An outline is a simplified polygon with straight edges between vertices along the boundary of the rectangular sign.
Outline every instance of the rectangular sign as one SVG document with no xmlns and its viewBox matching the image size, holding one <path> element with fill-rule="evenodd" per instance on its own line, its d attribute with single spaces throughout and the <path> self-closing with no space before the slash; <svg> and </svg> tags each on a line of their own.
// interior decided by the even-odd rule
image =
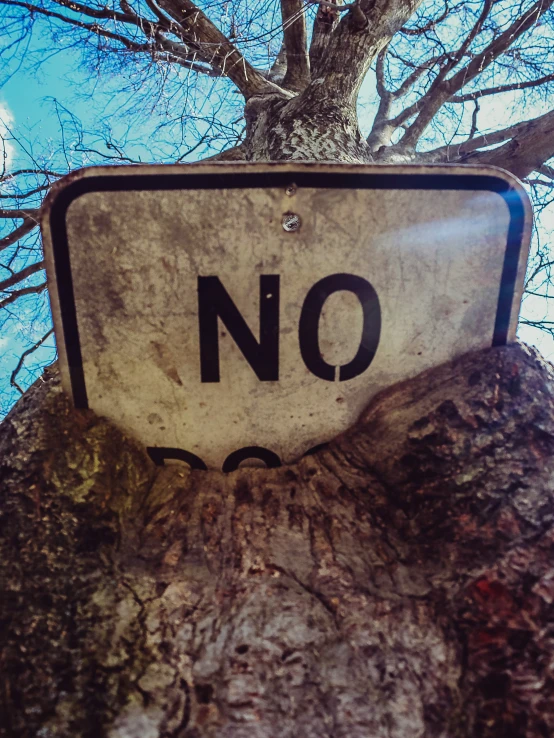
<svg viewBox="0 0 554 738">
<path fill-rule="evenodd" d="M 222 468 L 228 472 L 243 462 L 274 465 L 291 462 L 348 428 L 379 390 L 467 352 L 514 341 L 532 226 L 530 205 L 521 184 L 504 170 L 453 166 L 397 167 L 308 163 L 228 164 L 87 168 L 61 179 L 48 196 L 43 228 L 47 269 L 63 382 L 78 408 L 90 407 L 142 441 L 157 464 L 179 458 L 197 468 Z"/>
</svg>

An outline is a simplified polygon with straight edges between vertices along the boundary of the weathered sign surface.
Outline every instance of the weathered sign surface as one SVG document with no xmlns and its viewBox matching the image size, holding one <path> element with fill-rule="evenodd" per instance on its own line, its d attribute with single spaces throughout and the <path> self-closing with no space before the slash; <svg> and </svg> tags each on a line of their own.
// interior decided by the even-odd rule
<svg viewBox="0 0 554 738">
<path fill-rule="evenodd" d="M 531 216 L 527 198 L 519 182 L 502 170 L 453 167 L 395 167 L 288 163 L 88 168 L 61 180 L 50 195 L 43 227 L 49 282 L 64 385 L 78 407 L 90 407 L 141 439 L 157 463 L 179 458 L 199 468 L 235 469 L 243 460 L 271 465 L 290 462 L 350 426 L 378 390 L 471 350 L 503 344 L 514 339 L 528 250 Z"/>
</svg>

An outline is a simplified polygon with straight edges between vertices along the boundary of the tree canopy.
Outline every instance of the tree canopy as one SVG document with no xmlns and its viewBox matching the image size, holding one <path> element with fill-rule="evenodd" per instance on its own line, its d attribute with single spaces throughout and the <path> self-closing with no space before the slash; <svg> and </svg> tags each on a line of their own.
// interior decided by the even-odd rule
<svg viewBox="0 0 554 738">
<path fill-rule="evenodd" d="M 554 111 L 550 99 L 554 84 L 554 0 L 356 0 L 352 2 L 281 0 L 280 5 L 267 0 L 203 1 L 195 4 L 189 0 L 86 1 L 60 0 L 0 0 L 3 33 L 0 49 L 6 79 L 24 70 L 38 74 L 52 55 L 69 59 L 75 69 L 76 93 L 86 97 L 94 114 L 85 126 L 62 100 L 51 99 L 49 109 L 57 122 L 57 136 L 41 142 L 4 119 L 2 130 L 4 158 L 0 178 L 0 326 L 5 335 L 17 330 L 22 352 L 7 374 L 14 393 L 0 409 L 4 411 L 35 376 L 33 368 L 52 359 L 52 337 L 38 224 L 42 200 L 53 182 L 76 167 L 98 163 L 126 164 L 141 161 L 189 162 L 205 157 L 252 160 L 318 159 L 375 163 L 445 163 L 490 164 L 504 167 L 523 179 L 531 190 L 539 220 L 527 281 L 528 297 L 522 323 L 554 333 L 554 320 L 550 319 L 552 253 L 548 246 L 548 212 L 554 181 Z"/>
</svg>

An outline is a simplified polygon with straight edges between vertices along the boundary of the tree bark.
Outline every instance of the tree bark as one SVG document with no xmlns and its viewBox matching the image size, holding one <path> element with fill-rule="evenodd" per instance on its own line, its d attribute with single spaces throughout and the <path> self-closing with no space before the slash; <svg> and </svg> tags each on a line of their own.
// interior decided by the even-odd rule
<svg viewBox="0 0 554 738">
<path fill-rule="evenodd" d="M 2 551 L 0 737 L 113 738 L 285 738 L 543 738 L 554 734 L 554 489 L 554 377 L 551 367 L 525 346 L 515 345 L 465 356 L 381 393 L 351 430 L 295 465 L 274 469 L 243 469 L 231 474 L 190 471 L 184 466 L 154 468 L 142 449 L 102 418 L 72 408 L 52 372 L 36 383 L 2 424 L 0 435 L 0 546 Z"/>
<path fill-rule="evenodd" d="M 311 88 L 307 88 L 301 95 L 290 99 L 278 95 L 254 96 L 246 103 L 245 110 L 246 125 L 245 158 L 252 161 L 284 161 L 289 160 L 304 161 L 308 160 L 350 163 L 367 163 L 372 161 L 371 152 L 359 129 L 355 107 L 341 104 L 331 98 L 321 101 Z"/>
</svg>

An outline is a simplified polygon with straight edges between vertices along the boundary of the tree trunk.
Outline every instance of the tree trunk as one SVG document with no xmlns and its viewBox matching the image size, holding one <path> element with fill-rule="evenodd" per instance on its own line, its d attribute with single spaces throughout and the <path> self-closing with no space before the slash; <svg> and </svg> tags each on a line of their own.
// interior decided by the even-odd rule
<svg viewBox="0 0 554 738">
<path fill-rule="evenodd" d="M 246 155 L 249 160 L 258 161 L 311 160 L 351 163 L 365 163 L 373 161 L 370 149 L 359 129 L 356 109 L 352 106 L 339 104 L 330 99 L 320 100 L 308 92 L 289 101 L 277 95 L 252 97 L 244 107 L 247 124 Z"/>
<path fill-rule="evenodd" d="M 2 637 L 1 737 L 112 738 L 323 738 L 543 738 L 554 735 L 554 491 L 554 377 L 550 368 L 526 347 L 514 345 L 468 355 L 381 393 L 351 430 L 295 465 L 271 470 L 243 469 L 228 475 L 190 470 L 184 466 L 154 468 L 142 449 L 102 418 L 72 409 L 52 372 L 34 385 L 4 422 L 0 436 L 2 595 L 0 602 Z"/>
</svg>

